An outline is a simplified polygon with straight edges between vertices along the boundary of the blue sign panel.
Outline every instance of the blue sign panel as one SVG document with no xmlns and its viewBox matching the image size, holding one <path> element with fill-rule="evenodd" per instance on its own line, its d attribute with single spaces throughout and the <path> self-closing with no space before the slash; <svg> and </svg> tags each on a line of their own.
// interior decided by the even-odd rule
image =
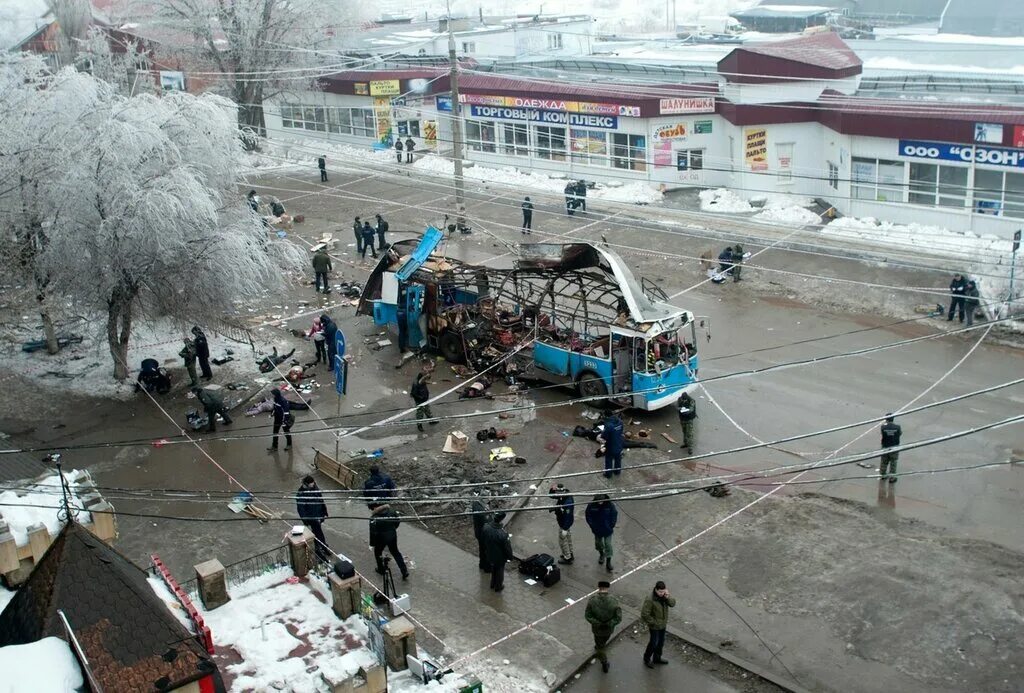
<svg viewBox="0 0 1024 693">
<path fill-rule="evenodd" d="M 347 374 L 347 364 L 344 360 L 346 341 L 342 331 L 339 328 L 336 333 L 336 353 L 334 363 L 334 371 L 336 383 L 336 390 L 339 395 L 345 394 L 346 387 L 345 378 Z"/>
<path fill-rule="evenodd" d="M 451 96 L 436 96 L 436 108 L 438 111 L 451 112 L 452 110 L 452 100 Z"/>
<path fill-rule="evenodd" d="M 524 120 L 536 122 L 585 128 L 617 129 L 618 121 L 618 116 L 587 114 L 513 107 L 473 105 L 470 108 L 470 116 L 474 118 Z"/>
<path fill-rule="evenodd" d="M 936 142 L 909 140 L 899 140 L 899 152 L 901 156 L 924 159 L 940 160 L 1008 167 L 1019 168 L 1024 168 L 1024 150 L 998 147 L 971 145 L 965 145 Z"/>
</svg>

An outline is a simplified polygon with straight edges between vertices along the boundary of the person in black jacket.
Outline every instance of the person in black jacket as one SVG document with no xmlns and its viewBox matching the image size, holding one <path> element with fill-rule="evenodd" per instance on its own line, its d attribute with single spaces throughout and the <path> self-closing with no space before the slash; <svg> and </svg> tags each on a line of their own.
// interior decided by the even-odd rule
<svg viewBox="0 0 1024 693">
<path fill-rule="evenodd" d="M 212 379 L 212 371 L 210 365 L 210 351 L 208 341 L 204 332 L 197 326 L 193 326 L 191 331 L 194 336 L 194 343 L 197 357 L 202 374 L 202 378 L 208 380 Z"/>
<path fill-rule="evenodd" d="M 415 142 L 411 136 L 405 140 L 406 163 L 413 163 L 414 157 L 414 150 L 416 146 Z"/>
<path fill-rule="evenodd" d="M 368 499 L 367 504 L 371 505 L 376 502 L 386 502 L 387 499 L 393 496 L 396 486 L 394 482 L 390 476 L 381 472 L 379 466 L 374 465 L 369 468 L 370 475 L 363 484 L 364 496 Z"/>
<path fill-rule="evenodd" d="M 278 450 L 278 437 L 281 430 L 283 427 L 286 443 L 285 450 L 290 450 L 292 445 L 292 439 L 290 432 L 292 426 L 294 422 L 294 416 L 290 410 L 290 404 L 279 389 L 273 388 L 272 393 L 274 408 L 272 412 L 273 422 L 273 434 L 271 447 L 267 447 L 268 451 L 275 452 Z"/>
<path fill-rule="evenodd" d="M 335 366 L 335 358 L 337 351 L 337 334 L 338 330 L 337 326 L 327 314 L 323 313 L 320 317 L 320 321 L 324 336 L 326 345 L 328 367 L 333 370 Z"/>
<path fill-rule="evenodd" d="M 422 432 L 424 429 L 420 420 L 433 418 L 430 407 L 427 403 L 430 399 L 430 395 L 428 385 L 430 374 L 429 370 L 424 369 L 420 371 L 415 378 L 410 390 L 410 395 L 414 402 L 417 406 L 416 411 L 417 429 Z M 437 424 L 437 421 L 430 421 L 429 424 Z"/>
<path fill-rule="evenodd" d="M 486 559 L 491 569 L 490 588 L 497 593 L 504 590 L 504 575 L 506 563 L 513 558 L 513 554 L 509 535 L 501 524 L 507 515 L 503 512 L 496 512 L 491 520 L 483 529 L 483 539 Z"/>
<path fill-rule="evenodd" d="M 899 446 L 902 432 L 900 426 L 894 423 L 894 416 L 889 414 L 881 428 L 881 445 L 883 449 Z M 897 479 L 896 475 L 899 452 L 887 452 L 882 454 L 879 472 L 881 479 L 888 479 L 888 483 L 895 483 Z"/>
<path fill-rule="evenodd" d="M 559 544 L 561 556 L 557 561 L 561 564 L 572 564 L 574 560 L 574 552 L 571 532 L 571 528 L 574 522 L 574 498 L 569 494 L 569 490 L 562 484 L 558 483 L 550 488 L 549 495 L 555 502 L 555 506 L 548 511 L 554 513 L 559 529 Z"/>
<path fill-rule="evenodd" d="M 320 489 L 311 475 L 303 477 L 302 483 L 296 494 L 297 513 L 304 525 L 310 528 L 316 540 L 315 545 L 315 550 L 317 558 L 322 561 L 330 561 L 332 557 L 330 549 L 322 529 L 322 523 L 329 515 Z"/>
<path fill-rule="evenodd" d="M 383 218 L 381 214 L 376 214 L 376 220 L 377 222 L 376 231 L 378 242 L 378 250 L 382 252 L 385 250 L 386 245 L 386 234 L 389 229 L 389 223 Z"/>
<path fill-rule="evenodd" d="M 354 218 L 353 228 L 356 242 L 356 252 L 362 254 L 363 252 L 363 236 L 362 232 L 363 224 L 359 216 Z"/>
<path fill-rule="evenodd" d="M 490 565 L 487 560 L 483 535 L 484 529 L 491 519 L 490 513 L 486 512 L 486 508 L 482 501 L 478 500 L 474 500 L 471 504 L 474 535 L 478 544 L 478 566 L 481 571 L 487 573 L 491 572 Z"/>
<path fill-rule="evenodd" d="M 974 318 L 976 312 L 980 304 L 980 293 L 974 280 L 969 280 L 966 284 L 964 296 L 966 323 L 968 327 L 973 326 Z"/>
<path fill-rule="evenodd" d="M 397 530 L 401 521 L 397 513 L 386 504 L 375 503 L 370 506 L 371 514 L 369 521 L 369 541 L 374 553 L 376 561 L 376 573 L 384 575 L 383 551 L 386 548 L 394 559 L 400 571 L 403 580 L 408 579 L 409 573 L 404 558 L 398 548 L 397 541 Z"/>
<path fill-rule="evenodd" d="M 361 259 L 365 259 L 366 252 L 369 250 L 374 258 L 378 257 L 374 244 L 374 240 L 375 230 L 371 225 L 369 220 L 365 220 L 361 230 L 362 238 L 362 244 Z"/>
<path fill-rule="evenodd" d="M 327 182 L 328 180 L 326 169 L 326 159 L 325 155 L 321 155 L 317 161 L 319 172 L 320 172 L 321 182 Z"/>
<path fill-rule="evenodd" d="M 529 196 L 526 196 L 521 205 L 523 219 L 521 233 L 526 234 L 532 233 L 532 217 L 534 206 Z"/>
<path fill-rule="evenodd" d="M 687 448 L 688 454 L 692 455 L 695 442 L 694 422 L 697 417 L 696 408 L 696 403 L 688 393 L 684 392 L 680 397 L 677 403 L 679 418 L 684 439 L 680 447 Z"/>
<path fill-rule="evenodd" d="M 965 294 L 967 286 L 966 279 L 959 273 L 955 273 L 949 287 L 951 298 L 950 306 L 948 312 L 947 321 L 952 321 L 955 312 L 959 312 L 959 322 L 964 322 L 965 316 Z"/>
</svg>

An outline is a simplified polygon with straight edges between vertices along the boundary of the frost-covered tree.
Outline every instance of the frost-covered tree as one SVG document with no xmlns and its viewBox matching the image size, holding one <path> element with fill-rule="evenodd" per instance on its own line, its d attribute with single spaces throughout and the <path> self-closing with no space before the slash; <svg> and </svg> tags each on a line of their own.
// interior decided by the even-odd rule
<svg viewBox="0 0 1024 693">
<path fill-rule="evenodd" d="M 0 110 L 0 127 L 6 133 L 15 132 L 22 148 L 43 157 L 26 168 L 37 183 L 34 203 L 44 216 L 46 243 L 36 257 L 37 268 L 48 278 L 48 291 L 57 292 L 105 319 L 105 332 L 117 380 L 127 377 L 127 351 L 135 319 L 166 316 L 183 321 L 221 322 L 234 302 L 281 286 L 282 269 L 291 269 L 303 257 L 295 246 L 272 237 L 244 203 L 236 189 L 241 148 L 234 119 L 234 105 L 219 96 L 177 93 L 128 97 L 118 94 L 110 85 L 84 74 L 65 69 L 53 77 L 39 73 L 19 84 L 8 78 L 5 100 L 23 105 L 12 112 Z M 41 130 L 35 119 L 40 100 L 77 116 L 58 137 L 68 149 L 55 150 L 46 144 L 51 132 Z M 7 170 L 7 138 L 0 138 L 0 182 L 22 175 Z M 7 220 L 20 214 L 13 195 L 0 196 L 0 211 Z M 27 147 L 34 133 L 37 145 Z"/>
<path fill-rule="evenodd" d="M 284 89 L 306 88 L 315 81 L 318 67 L 325 64 L 325 55 L 319 52 L 337 31 L 346 31 L 357 23 L 362 6 L 350 0 L 154 0 L 163 15 L 189 31 L 196 40 L 194 52 L 217 71 L 231 88 L 228 93 L 238 107 L 238 123 L 261 136 L 267 136 L 263 108 L 264 101 Z"/>
</svg>

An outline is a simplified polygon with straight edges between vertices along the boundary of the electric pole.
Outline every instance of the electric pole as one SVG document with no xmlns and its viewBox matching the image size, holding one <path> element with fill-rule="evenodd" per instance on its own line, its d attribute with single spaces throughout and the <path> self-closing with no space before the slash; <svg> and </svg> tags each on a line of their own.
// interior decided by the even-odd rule
<svg viewBox="0 0 1024 693">
<path fill-rule="evenodd" d="M 452 129 L 456 206 L 456 214 L 461 216 L 465 199 L 463 169 L 463 145 L 458 83 L 458 67 L 450 6 L 450 0 L 447 4 L 448 15 L 447 20 L 449 56 L 450 66 L 450 83 L 452 103 Z"/>
</svg>

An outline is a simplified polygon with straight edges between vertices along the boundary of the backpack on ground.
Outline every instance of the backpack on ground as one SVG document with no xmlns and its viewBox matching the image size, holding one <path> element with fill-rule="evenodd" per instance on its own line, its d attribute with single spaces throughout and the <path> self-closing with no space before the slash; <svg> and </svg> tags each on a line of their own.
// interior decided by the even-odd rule
<svg viewBox="0 0 1024 693">
<path fill-rule="evenodd" d="M 554 557 L 549 554 L 542 553 L 533 555 L 520 561 L 519 568 L 519 572 L 541 582 L 545 587 L 549 587 L 557 583 L 560 579 L 560 570 L 555 561 Z"/>
</svg>

